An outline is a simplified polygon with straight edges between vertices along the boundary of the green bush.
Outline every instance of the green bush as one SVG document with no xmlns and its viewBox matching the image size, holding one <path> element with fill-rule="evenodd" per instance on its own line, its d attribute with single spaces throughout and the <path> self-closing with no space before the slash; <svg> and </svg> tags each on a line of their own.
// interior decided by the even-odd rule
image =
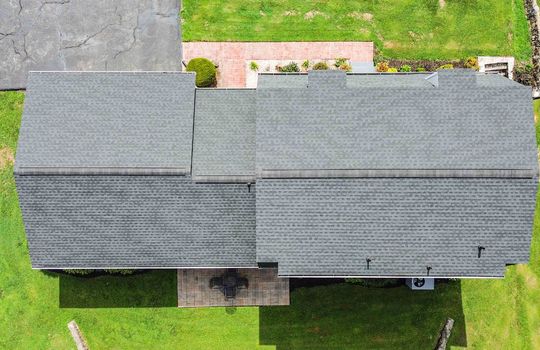
<svg viewBox="0 0 540 350">
<path fill-rule="evenodd" d="M 384 61 L 383 61 L 376 63 L 376 71 L 379 72 L 387 72 L 389 68 L 389 66 L 388 62 Z"/>
<path fill-rule="evenodd" d="M 387 72 L 390 73 L 397 73 L 398 71 L 398 69 L 393 67 L 389 67 L 391 68 L 388 68 Z"/>
<path fill-rule="evenodd" d="M 259 70 L 259 66 L 255 61 L 251 61 L 250 64 L 250 69 L 253 71 L 257 71 Z"/>
<path fill-rule="evenodd" d="M 283 72 L 299 72 L 300 70 L 300 69 L 297 63 L 293 62 L 290 62 L 290 63 L 284 66 L 278 66 L 277 69 L 278 71 Z"/>
<path fill-rule="evenodd" d="M 366 279 L 358 278 L 350 278 L 345 280 L 348 283 L 355 284 L 370 288 L 384 288 L 400 286 L 404 283 L 404 280 L 402 279 L 368 278 Z"/>
<path fill-rule="evenodd" d="M 302 64 L 302 68 L 306 70 L 308 70 L 310 66 L 310 62 L 309 60 L 305 60 Z"/>
<path fill-rule="evenodd" d="M 451 69 L 455 69 L 454 68 L 453 64 L 449 63 L 447 64 L 445 64 L 437 68 L 437 70 Z"/>
<path fill-rule="evenodd" d="M 73 275 L 83 276 L 91 274 L 95 272 L 95 270 L 89 269 L 64 269 L 63 271 L 66 273 Z"/>
<path fill-rule="evenodd" d="M 426 72 L 426 68 L 422 67 L 418 67 L 417 69 L 416 67 L 416 72 Z"/>
<path fill-rule="evenodd" d="M 347 58 L 336 58 L 334 64 L 336 68 L 341 68 L 342 65 L 348 64 L 348 62 Z"/>
<path fill-rule="evenodd" d="M 103 270 L 83 269 L 64 269 L 63 271 L 66 273 L 77 276 L 87 276 L 94 273 L 98 273 L 102 271 L 109 274 L 125 275 L 129 275 L 133 274 L 136 270 L 128 269 L 107 269 Z"/>
<path fill-rule="evenodd" d="M 128 275 L 134 274 L 133 273 L 137 270 L 129 269 L 106 269 L 104 271 L 110 274 Z"/>
<path fill-rule="evenodd" d="M 402 65 L 399 70 L 401 72 L 411 72 L 412 70 L 411 66 L 409 65 Z"/>
<path fill-rule="evenodd" d="M 319 62 L 315 64 L 314 64 L 312 68 L 312 70 L 328 70 L 329 68 L 328 64 L 325 62 Z"/>
<path fill-rule="evenodd" d="M 190 60 L 187 66 L 186 70 L 192 72 L 196 72 L 196 87 L 208 87 L 215 86 L 217 81 L 216 78 L 216 68 L 214 64 L 209 60 L 205 58 L 195 58 Z"/>
</svg>

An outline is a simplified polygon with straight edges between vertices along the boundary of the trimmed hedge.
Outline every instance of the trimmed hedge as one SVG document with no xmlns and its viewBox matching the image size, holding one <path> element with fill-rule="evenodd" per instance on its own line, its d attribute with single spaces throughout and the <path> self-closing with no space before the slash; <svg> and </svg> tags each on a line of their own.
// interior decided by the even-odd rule
<svg viewBox="0 0 540 350">
<path fill-rule="evenodd" d="M 217 81 L 216 76 L 217 71 L 214 63 L 209 60 L 205 58 L 195 58 L 190 60 L 187 66 L 186 70 L 190 72 L 196 72 L 196 87 L 210 87 L 215 86 Z"/>
<path fill-rule="evenodd" d="M 404 284 L 404 280 L 402 279 L 369 278 L 364 279 L 360 278 L 348 278 L 345 282 L 352 284 L 360 285 L 364 287 L 373 288 L 388 288 L 400 286 Z"/>
<path fill-rule="evenodd" d="M 136 272 L 138 270 L 128 269 L 107 269 L 103 270 L 83 269 L 64 269 L 62 271 L 68 274 L 76 276 L 94 276 L 106 274 L 115 275 L 130 275 Z"/>
</svg>

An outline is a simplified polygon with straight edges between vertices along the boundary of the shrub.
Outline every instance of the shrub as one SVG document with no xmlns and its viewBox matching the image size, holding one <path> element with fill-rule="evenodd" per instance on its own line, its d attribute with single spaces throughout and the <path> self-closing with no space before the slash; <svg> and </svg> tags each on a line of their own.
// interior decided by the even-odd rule
<svg viewBox="0 0 540 350">
<path fill-rule="evenodd" d="M 355 284 L 370 288 L 384 288 L 400 286 L 404 283 L 404 279 L 374 278 L 369 278 L 365 279 L 359 278 L 350 278 L 345 280 L 348 283 Z"/>
<path fill-rule="evenodd" d="M 209 60 L 205 58 L 195 58 L 190 60 L 187 66 L 186 70 L 192 72 L 196 72 L 196 87 L 208 87 L 215 86 L 216 82 L 216 68 L 214 64 Z"/>
<path fill-rule="evenodd" d="M 402 65 L 399 70 L 401 72 L 411 72 L 412 70 L 411 66 L 407 65 Z"/>
<path fill-rule="evenodd" d="M 398 71 L 398 69 L 396 68 L 390 67 L 392 68 L 388 68 L 387 72 L 390 73 L 397 73 Z"/>
<path fill-rule="evenodd" d="M 278 68 L 276 67 L 278 71 L 283 72 L 299 72 L 300 70 L 297 63 L 293 62 L 290 62 L 290 63 L 284 66 L 282 66 Z"/>
<path fill-rule="evenodd" d="M 422 67 L 418 67 L 417 69 L 416 67 L 416 72 L 426 72 L 426 68 Z"/>
<path fill-rule="evenodd" d="M 305 60 L 302 64 L 302 68 L 306 70 L 308 70 L 310 66 L 310 64 L 309 60 Z"/>
<path fill-rule="evenodd" d="M 471 68 L 469 69 L 479 70 L 479 68 L 478 61 L 476 57 L 468 57 L 464 64 L 465 69 L 466 68 Z"/>
<path fill-rule="evenodd" d="M 335 61 L 334 66 L 337 68 L 341 68 L 342 65 L 348 64 L 348 59 L 346 58 L 336 58 Z"/>
<path fill-rule="evenodd" d="M 532 64 L 530 63 L 524 62 L 520 62 L 518 63 L 517 63 L 514 69 L 514 79 L 518 82 L 525 85 L 531 86 L 535 86 L 534 73 L 534 68 Z"/>
<path fill-rule="evenodd" d="M 325 62 L 319 62 L 315 64 L 314 64 L 312 68 L 312 70 L 328 70 L 329 68 L 328 64 Z"/>
<path fill-rule="evenodd" d="M 347 72 L 348 72 L 352 71 L 352 67 L 349 64 L 345 63 L 341 65 L 340 64 L 339 69 Z"/>
<path fill-rule="evenodd" d="M 95 273 L 102 274 L 104 272 L 108 274 L 125 275 L 129 275 L 133 274 L 136 270 L 128 269 L 107 269 L 103 270 L 83 269 L 65 269 L 64 272 L 72 275 L 79 276 L 87 276 Z"/>
<path fill-rule="evenodd" d="M 454 68 L 453 64 L 449 63 L 447 64 L 445 64 L 438 67 L 437 70 L 451 69 L 455 69 Z"/>
<path fill-rule="evenodd" d="M 376 63 L 376 71 L 379 72 L 387 72 L 389 68 L 388 62 L 384 61 L 383 61 Z"/>
<path fill-rule="evenodd" d="M 95 272 L 95 270 L 89 269 L 64 269 L 63 271 L 66 273 L 73 275 L 79 276 L 83 276 L 91 274 Z"/>
<path fill-rule="evenodd" d="M 255 61 L 251 61 L 250 64 L 250 69 L 253 71 L 257 71 L 259 70 L 259 66 Z"/>
<path fill-rule="evenodd" d="M 133 273 L 137 270 L 127 269 L 106 269 L 104 271 L 110 274 L 128 275 L 134 274 Z"/>
</svg>

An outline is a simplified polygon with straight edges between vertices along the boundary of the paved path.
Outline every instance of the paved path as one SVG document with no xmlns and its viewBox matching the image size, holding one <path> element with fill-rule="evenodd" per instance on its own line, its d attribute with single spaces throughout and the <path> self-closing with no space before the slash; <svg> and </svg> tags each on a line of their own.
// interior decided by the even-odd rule
<svg viewBox="0 0 540 350">
<path fill-rule="evenodd" d="M 181 45 L 178 16 L 180 0 L 0 0 L 0 89 L 18 89 L 26 87 L 26 74 L 30 70 L 181 70 Z"/>
<path fill-rule="evenodd" d="M 246 87 L 246 61 L 257 60 L 316 60 L 325 59 L 332 60 L 339 57 L 345 57 L 351 61 L 364 62 L 373 62 L 373 42 L 368 42 L 184 42 L 183 47 L 183 56 L 186 63 L 191 59 L 197 57 L 206 57 L 219 65 L 220 81 L 218 87 Z"/>
</svg>

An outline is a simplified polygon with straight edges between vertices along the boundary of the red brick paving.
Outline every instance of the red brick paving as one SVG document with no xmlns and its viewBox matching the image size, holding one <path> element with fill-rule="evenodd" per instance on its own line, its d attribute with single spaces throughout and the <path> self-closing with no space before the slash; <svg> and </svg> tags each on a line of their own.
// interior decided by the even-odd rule
<svg viewBox="0 0 540 350">
<path fill-rule="evenodd" d="M 257 60 L 332 60 L 339 57 L 345 57 L 351 61 L 368 62 L 373 62 L 373 42 L 368 42 L 183 42 L 183 57 L 186 62 L 195 57 L 205 57 L 219 65 L 219 72 L 218 87 L 246 87 L 246 61 Z"/>
</svg>

